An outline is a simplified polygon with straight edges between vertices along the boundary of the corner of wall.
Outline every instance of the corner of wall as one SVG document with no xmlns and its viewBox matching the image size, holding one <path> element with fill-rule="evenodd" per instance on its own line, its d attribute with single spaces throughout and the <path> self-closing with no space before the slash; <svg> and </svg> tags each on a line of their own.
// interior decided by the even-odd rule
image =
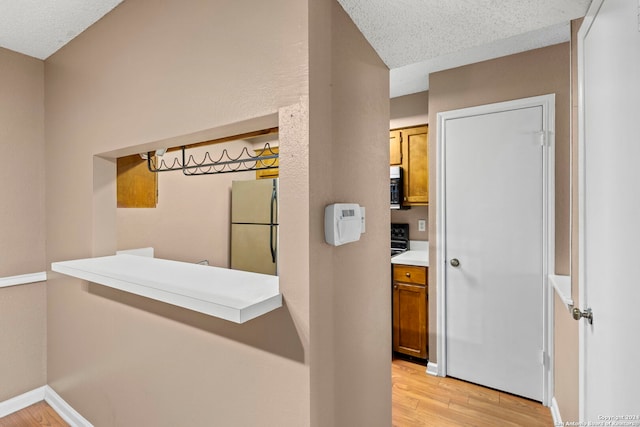
<svg viewBox="0 0 640 427">
<path fill-rule="evenodd" d="M 0 401 L 46 382 L 46 288 L 44 283 L 46 266 L 45 255 L 45 199 L 44 68 L 43 61 L 5 49 L 0 47 L 0 84 L 2 95 L 0 99 L 0 126 L 7 158 L 0 170 L 0 181 L 3 187 L 0 214 L 0 278 L 5 286 L 0 288 L 0 341 L 5 349 L 0 356 Z"/>
</svg>

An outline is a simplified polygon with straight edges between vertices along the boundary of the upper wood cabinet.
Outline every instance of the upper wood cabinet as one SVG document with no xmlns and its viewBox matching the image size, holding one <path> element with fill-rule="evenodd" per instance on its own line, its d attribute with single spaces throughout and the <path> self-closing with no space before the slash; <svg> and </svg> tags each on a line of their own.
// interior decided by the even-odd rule
<svg viewBox="0 0 640 427">
<path fill-rule="evenodd" d="M 404 177 L 404 195 L 403 206 L 428 205 L 428 125 L 423 126 L 393 130 L 390 133 L 390 164 L 402 166 Z"/>
<path fill-rule="evenodd" d="M 256 179 L 261 179 L 278 178 L 279 174 L 279 168 L 272 168 L 268 169 L 260 169 L 256 170 Z M 272 147 L 266 150 L 264 149 L 254 150 L 256 155 L 257 156 L 261 156 L 265 150 L 267 155 L 272 153 L 279 154 L 279 147 Z M 263 164 L 269 166 L 273 165 L 276 166 L 279 164 L 279 157 L 274 159 L 269 159 L 262 161 L 258 161 L 258 166 L 262 166 Z"/>
<path fill-rule="evenodd" d="M 390 131 L 390 166 L 401 166 L 403 157 L 402 154 L 402 136 L 400 130 Z"/>
<path fill-rule="evenodd" d="M 428 204 L 428 126 L 420 127 L 409 129 L 403 131 L 403 138 L 406 142 L 403 162 L 406 166 L 404 180 L 404 196 L 406 204 L 411 205 L 424 205 Z"/>
<path fill-rule="evenodd" d="M 153 173 L 148 170 L 147 161 L 142 158 L 138 154 L 117 158 L 117 208 L 155 208 L 157 204 L 157 173 Z"/>
</svg>

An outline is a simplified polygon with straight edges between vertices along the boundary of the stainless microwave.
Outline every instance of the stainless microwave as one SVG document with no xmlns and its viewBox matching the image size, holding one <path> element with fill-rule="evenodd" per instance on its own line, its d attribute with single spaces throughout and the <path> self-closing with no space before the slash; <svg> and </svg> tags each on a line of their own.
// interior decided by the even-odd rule
<svg viewBox="0 0 640 427">
<path fill-rule="evenodd" d="M 403 193 L 403 169 L 399 166 L 390 166 L 390 209 L 402 209 Z"/>
</svg>

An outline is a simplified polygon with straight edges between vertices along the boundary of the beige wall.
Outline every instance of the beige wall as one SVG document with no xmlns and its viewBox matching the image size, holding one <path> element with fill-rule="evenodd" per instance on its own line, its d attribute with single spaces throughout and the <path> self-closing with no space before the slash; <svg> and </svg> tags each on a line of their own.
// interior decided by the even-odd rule
<svg viewBox="0 0 640 427">
<path fill-rule="evenodd" d="M 231 125 L 251 118 L 276 114 L 281 107 L 300 103 L 307 91 L 307 10 L 304 3 L 288 0 L 263 3 L 250 1 L 222 2 L 140 0 L 125 2 L 45 62 L 46 83 L 47 191 L 47 262 L 112 253 L 116 248 L 115 163 L 108 157 L 142 150 L 130 147 L 146 143 L 145 150 L 179 136 L 201 132 L 209 136 L 238 133 L 258 124 Z M 274 425 L 309 425 L 309 388 L 308 273 L 294 265 L 283 268 L 280 283 L 286 306 L 241 326 L 172 306 L 52 273 L 48 291 L 48 383 L 69 403 L 95 425 L 259 425 L 267 420 Z M 281 181 L 283 201 L 280 207 L 284 217 L 305 210 L 304 200 L 288 199 L 296 183 L 285 179 Z M 294 222 L 290 228 L 282 227 L 282 252 L 293 251 L 290 234 L 301 230 Z M 106 159 L 93 157 L 104 152 Z M 301 122 L 308 120 L 303 110 Z M 281 145 L 286 156 L 286 140 Z"/>
<path fill-rule="evenodd" d="M 429 123 L 429 117 L 428 113 L 429 103 L 429 92 L 425 91 L 390 99 L 390 129 L 395 129 L 423 125 Z"/>
<path fill-rule="evenodd" d="M 0 402 L 14 397 L 42 386 L 46 384 L 46 285 L 42 283 L 31 284 L 0 288 L 0 376 L 2 380 L 0 384 Z"/>
<path fill-rule="evenodd" d="M 570 143 L 569 45 L 565 43 L 436 73 L 430 75 L 429 105 L 430 135 L 436 135 L 436 118 L 438 112 L 491 103 L 552 93 L 556 93 L 556 169 L 556 273 L 561 274 L 569 274 L 569 219 L 570 199 L 569 195 Z M 435 237 L 436 217 L 436 138 L 432 137 L 430 141 L 430 239 L 430 260 L 429 279 L 431 283 L 436 283 L 436 241 Z M 429 323 L 435 326 L 437 312 L 435 290 L 430 290 Z M 437 344 L 435 330 L 429 337 L 430 354 L 434 354 Z M 562 341 L 564 330 L 556 328 L 557 339 Z M 556 383 L 563 381 L 561 372 L 556 372 Z"/>
<path fill-rule="evenodd" d="M 423 125 L 429 123 L 428 110 L 428 92 L 421 92 L 390 99 L 390 129 L 395 129 Z M 418 231 L 418 220 L 424 219 L 428 221 L 428 206 L 414 206 L 407 210 L 391 210 L 391 223 L 408 223 L 410 227 L 409 234 L 411 240 L 428 240 L 428 228 L 424 231 Z M 435 137 L 435 133 L 429 137 L 431 138 Z"/>
<path fill-rule="evenodd" d="M 359 242 L 331 249 L 333 259 L 331 264 L 333 288 L 334 344 L 336 422 L 321 425 L 353 426 L 391 426 L 391 345 L 390 322 L 391 316 L 389 252 L 389 228 L 390 219 L 388 182 L 389 153 L 388 144 L 389 100 L 389 71 L 337 2 L 333 2 L 332 15 L 331 66 L 332 88 L 331 111 L 332 131 L 332 194 L 330 202 L 353 201 L 366 207 L 366 231 Z M 324 206 L 316 200 L 313 209 L 321 213 Z M 320 282 L 312 282 L 312 286 L 326 286 Z M 322 170 L 323 164 L 313 162 L 316 167 Z M 320 181 L 321 185 L 326 182 L 326 178 Z"/>
<path fill-rule="evenodd" d="M 52 273 L 48 293 L 48 382 L 61 396 L 95 425 L 388 425 L 390 421 L 390 360 L 387 191 L 388 71 L 335 1 L 330 0 L 257 2 L 179 2 L 142 0 L 125 2 L 46 61 L 47 212 L 47 262 L 112 253 L 118 245 L 114 157 L 160 147 L 168 141 L 187 141 L 257 129 L 275 117 L 280 129 L 281 164 L 280 181 L 280 284 L 285 306 L 242 326 L 104 287 Z M 322 217 L 325 203 L 353 200 L 367 207 L 368 230 L 360 243 L 334 249 L 324 243 Z M 378 138 L 380 149 L 371 149 L 370 142 Z M 357 162 L 344 163 L 355 154 L 360 155 Z"/>
<path fill-rule="evenodd" d="M 5 49 L 0 49 L 0 143 L 3 150 L 3 160 L 0 173 L 2 208 L 0 212 L 0 261 L 0 277 L 39 272 L 44 270 L 45 260 L 44 235 L 44 69 L 43 62 Z"/>
<path fill-rule="evenodd" d="M 0 146 L 3 152 L 3 162 L 0 171 L 0 278 L 45 271 L 44 188 L 44 67 L 42 61 L 0 48 Z M 0 402 L 46 384 L 46 288 L 44 283 L 31 284 L 0 288 Z"/>
<path fill-rule="evenodd" d="M 388 258 L 388 169 L 389 73 L 386 67 L 367 43 L 337 2 L 310 2 L 310 91 L 309 156 L 310 252 L 312 256 L 310 267 L 311 374 L 312 418 L 313 425 L 357 425 L 388 426 L 391 422 L 391 405 L 390 360 L 391 340 L 389 322 L 391 305 L 389 289 L 390 278 Z M 367 230 L 359 242 L 336 247 L 324 244 L 323 225 L 324 207 L 329 203 L 352 201 L 366 207 Z"/>
</svg>

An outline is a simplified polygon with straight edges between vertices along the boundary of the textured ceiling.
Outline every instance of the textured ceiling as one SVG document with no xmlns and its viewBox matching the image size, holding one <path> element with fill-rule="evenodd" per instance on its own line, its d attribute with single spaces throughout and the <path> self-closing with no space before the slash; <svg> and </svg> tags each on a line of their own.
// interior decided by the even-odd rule
<svg viewBox="0 0 640 427">
<path fill-rule="evenodd" d="M 338 0 L 360 30 L 391 70 L 391 97 L 428 89 L 428 73 L 562 42 L 569 39 L 569 20 L 584 16 L 591 0 Z"/>
<path fill-rule="evenodd" d="M 18 52 L 40 59 L 45 59 L 93 24 L 119 4 L 123 0 L 0 0 L 0 46 Z"/>
<path fill-rule="evenodd" d="M 390 92 L 392 97 L 428 90 L 428 73 L 567 41 L 569 37 L 569 21 L 585 15 L 591 0 L 338 0 L 373 47 L 391 70 L 391 83 Z M 110 11 L 124 0 L 0 0 L 0 46 L 44 60 Z"/>
</svg>

